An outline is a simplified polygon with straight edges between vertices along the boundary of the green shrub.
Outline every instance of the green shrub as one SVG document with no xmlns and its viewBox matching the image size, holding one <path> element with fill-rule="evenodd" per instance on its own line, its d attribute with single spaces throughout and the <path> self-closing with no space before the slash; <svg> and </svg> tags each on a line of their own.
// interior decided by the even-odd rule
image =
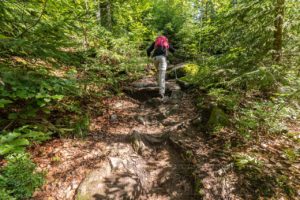
<svg viewBox="0 0 300 200">
<path fill-rule="evenodd" d="M 186 66 L 188 66 L 186 70 L 187 76 L 180 78 L 184 81 L 191 83 L 197 84 L 201 87 L 205 88 L 209 86 L 214 83 L 215 83 L 215 80 L 219 77 L 214 76 L 213 73 L 214 68 L 206 66 L 200 66 L 193 64 L 189 64 Z"/>
<path fill-rule="evenodd" d="M 264 163 L 260 160 L 258 158 L 256 155 L 252 155 L 244 153 L 238 153 L 233 155 L 234 161 L 234 165 L 236 169 L 236 172 L 243 174 L 243 181 L 241 181 L 241 187 L 244 189 L 251 191 L 256 191 L 255 197 L 258 199 L 259 196 L 270 197 L 275 194 L 274 193 L 274 189 L 276 185 L 276 180 L 274 174 L 271 174 L 266 171 L 264 167 Z"/>
<path fill-rule="evenodd" d="M 263 163 L 254 155 L 245 154 L 241 153 L 239 153 L 234 155 L 233 154 L 234 160 L 235 166 L 236 166 L 238 170 L 248 170 L 261 171 L 261 170 Z"/>
<path fill-rule="evenodd" d="M 43 173 L 37 172 L 35 171 L 36 165 L 32 162 L 27 154 L 14 154 L 7 157 L 7 165 L 2 168 L 0 172 L 0 188 L 2 188 L 0 191 L 0 199 L 25 199 L 30 198 L 35 190 L 39 187 L 43 185 L 44 181 L 44 177 Z"/>
<path fill-rule="evenodd" d="M 0 188 L 0 200 L 17 200 L 11 196 L 4 188 Z"/>
<path fill-rule="evenodd" d="M 212 108 L 209 119 L 207 123 L 207 127 L 213 132 L 211 133 L 216 133 L 223 127 L 228 125 L 230 121 L 227 114 L 221 109 L 220 108 L 215 106 L 215 107 Z"/>
<path fill-rule="evenodd" d="M 237 94 L 227 90 L 220 88 L 209 89 L 208 95 L 213 102 L 212 103 L 227 110 L 234 110 L 238 108 L 239 104 L 239 100 L 240 96 Z"/>
<path fill-rule="evenodd" d="M 235 125 L 239 133 L 247 137 L 251 137 L 252 133 L 256 132 L 263 133 L 269 133 L 276 134 L 285 132 L 287 129 L 284 123 L 284 119 L 286 119 L 295 114 L 295 111 L 290 106 L 283 102 L 284 108 L 281 104 L 277 99 L 273 99 L 273 101 L 265 101 L 249 102 L 245 107 L 240 109 L 236 114 L 235 119 Z"/>
<path fill-rule="evenodd" d="M 31 142 L 41 142 L 49 139 L 50 137 L 49 133 L 45 133 L 40 131 L 34 130 L 34 127 L 24 126 L 19 128 L 18 128 L 10 132 L 0 134 L 0 155 L 6 155 L 12 153 L 20 153 L 24 152 L 25 148 L 30 145 Z"/>
</svg>

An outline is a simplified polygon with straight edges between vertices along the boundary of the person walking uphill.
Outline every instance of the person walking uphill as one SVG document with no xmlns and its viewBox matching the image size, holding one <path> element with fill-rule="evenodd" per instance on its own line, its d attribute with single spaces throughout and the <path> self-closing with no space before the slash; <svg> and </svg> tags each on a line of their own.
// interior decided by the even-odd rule
<svg viewBox="0 0 300 200">
<path fill-rule="evenodd" d="M 164 99 L 165 91 L 165 79 L 167 67 L 167 59 L 168 51 L 172 52 L 173 54 L 175 51 L 175 49 L 169 44 L 168 39 L 168 38 L 164 36 L 160 36 L 156 38 L 156 39 L 147 50 L 147 54 L 149 58 L 153 50 L 153 52 L 152 56 L 155 67 L 158 69 L 158 77 L 159 93 L 162 99 Z"/>
</svg>

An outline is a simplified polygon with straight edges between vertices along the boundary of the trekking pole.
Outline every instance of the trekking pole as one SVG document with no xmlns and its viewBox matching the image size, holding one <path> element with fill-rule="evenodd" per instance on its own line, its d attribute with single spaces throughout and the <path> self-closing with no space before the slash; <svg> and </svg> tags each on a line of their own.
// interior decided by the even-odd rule
<svg viewBox="0 0 300 200">
<path fill-rule="evenodd" d="M 175 69 L 175 79 L 178 80 L 177 71 L 176 66 Z"/>
</svg>

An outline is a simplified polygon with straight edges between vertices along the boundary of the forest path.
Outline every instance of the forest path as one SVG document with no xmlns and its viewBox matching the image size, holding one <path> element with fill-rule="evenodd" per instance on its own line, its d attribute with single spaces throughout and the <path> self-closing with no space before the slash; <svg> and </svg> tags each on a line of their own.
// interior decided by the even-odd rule
<svg viewBox="0 0 300 200">
<path fill-rule="evenodd" d="M 154 77 L 148 77 L 131 84 L 131 88 L 127 88 L 128 96 L 117 98 L 108 99 L 103 102 L 106 106 L 105 112 L 93 119 L 90 136 L 85 139 L 58 139 L 32 150 L 35 161 L 41 170 L 47 171 L 47 182 L 41 190 L 35 194 L 34 199 L 76 199 L 80 200 L 89 199 L 196 199 L 192 175 L 194 163 L 184 161 L 182 156 L 192 155 L 188 149 L 194 144 L 204 149 L 197 149 L 203 154 L 208 151 L 203 139 L 195 134 L 196 130 L 190 125 L 197 115 L 195 106 L 190 95 L 183 92 L 174 80 L 167 81 L 167 92 L 170 98 L 164 103 L 155 97 L 156 82 Z M 209 166 L 204 170 L 209 173 Z"/>
<path fill-rule="evenodd" d="M 170 144 L 169 139 L 170 129 L 173 129 L 173 134 L 180 127 L 176 127 L 190 117 L 190 114 L 194 113 L 192 105 L 182 105 L 186 100 L 178 85 L 173 81 L 167 82 L 167 90 L 171 97 L 164 103 L 157 98 L 151 98 L 158 93 L 153 91 L 157 89 L 155 78 L 147 77 L 132 84 L 126 91 L 135 99 L 129 97 L 115 102 L 111 102 L 109 114 L 109 125 L 103 131 L 112 138 L 107 141 L 112 143 L 106 147 L 105 151 L 109 152 L 103 162 L 101 167 L 91 172 L 81 183 L 77 191 L 77 199 L 179 199 L 193 199 L 193 191 L 192 184 L 187 176 L 189 166 L 183 161 L 178 153 L 173 148 Z"/>
</svg>

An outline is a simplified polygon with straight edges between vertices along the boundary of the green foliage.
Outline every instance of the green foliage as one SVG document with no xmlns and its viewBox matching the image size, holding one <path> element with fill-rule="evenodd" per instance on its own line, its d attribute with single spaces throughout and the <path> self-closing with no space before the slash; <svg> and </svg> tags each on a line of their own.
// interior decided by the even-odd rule
<svg viewBox="0 0 300 200">
<path fill-rule="evenodd" d="M 0 199 L 8 198 L 9 199 L 26 199 L 31 197 L 36 188 L 42 186 L 44 179 L 44 175 L 39 172 L 35 172 L 36 165 L 30 160 L 28 154 L 13 154 L 8 157 L 7 160 L 8 161 L 7 165 L 3 167 L 0 171 L 0 188 L 1 186 L 0 195 Z"/>
<path fill-rule="evenodd" d="M 216 133 L 223 127 L 231 128 L 233 132 L 249 141 L 263 134 L 272 133 L 280 134 L 286 131 L 284 120 L 296 121 L 300 118 L 299 103 L 300 94 L 299 63 L 299 1 L 285 1 L 282 31 L 280 37 L 275 37 L 278 27 L 274 23 L 281 19 L 278 9 L 278 1 L 264 0 L 251 0 L 239 1 L 235 4 L 230 0 L 200 0 L 174 0 L 88 1 L 84 0 L 70 1 L 39 1 L 35 0 L 13 1 L 0 1 L 0 116 L 0 155 L 6 155 L 16 152 L 21 152 L 32 143 L 44 141 L 50 137 L 49 133 L 58 136 L 67 137 L 71 136 L 82 137 L 88 134 L 91 115 L 102 110 L 90 105 L 102 101 L 98 98 L 121 94 L 123 85 L 144 75 L 144 69 L 148 61 L 145 57 L 145 49 L 158 34 L 167 34 L 171 42 L 177 50 L 175 56 L 169 57 L 173 63 L 184 61 L 189 63 L 183 70 L 183 81 L 190 83 L 200 89 L 199 106 L 211 108 L 206 122 L 210 130 Z M 240 156 L 236 158 L 238 171 L 246 171 L 253 183 L 273 179 L 264 177 L 259 165 L 252 157 Z M 5 199 L 13 198 L 10 188 L 0 189 L 0 193 Z M 285 156 L 291 161 L 297 158 L 297 153 L 286 149 Z M 286 181 L 282 178 L 277 181 L 288 189 Z M 280 62 L 274 58 L 279 53 L 281 57 Z M 280 43 L 279 50 L 275 42 Z"/>
<path fill-rule="evenodd" d="M 221 140 L 225 140 L 229 151 L 233 148 L 251 146 L 270 134 L 274 137 L 279 137 L 288 131 L 287 122 L 299 121 L 299 64 L 299 21 L 296 13 L 300 8 L 299 2 L 293 1 L 261 1 L 257 0 L 235 1 L 224 0 L 220 1 L 202 1 L 193 1 L 193 7 L 191 11 L 195 20 L 186 20 L 178 34 L 181 47 L 178 52 L 185 54 L 186 58 L 191 59 L 200 66 L 196 74 L 186 76 L 180 79 L 197 86 L 200 90 L 197 104 L 203 114 L 203 121 L 211 134 Z M 291 182 L 293 178 L 282 175 L 284 169 L 278 169 L 278 175 L 265 168 L 264 163 L 260 161 L 259 156 L 242 153 L 232 156 L 240 179 L 241 190 L 245 189 L 247 194 L 252 193 L 253 199 L 277 197 L 275 193 L 279 187 L 290 197 L 296 194 Z M 284 150 L 283 156 L 291 163 L 298 159 L 298 151 L 289 148 Z M 275 22 L 283 18 L 282 34 L 278 36 L 278 27 Z M 284 2 L 284 14 L 278 12 L 279 2 Z M 297 135 L 289 133 L 290 141 L 298 142 Z M 281 58 L 279 62 L 276 58 L 277 52 L 281 50 Z M 280 45 L 279 50 L 277 45 L 279 41 Z"/>
<path fill-rule="evenodd" d="M 209 91 L 208 95 L 211 100 L 211 103 L 215 105 L 216 106 L 221 107 L 229 111 L 233 111 L 237 109 L 239 105 L 239 95 L 230 91 L 220 88 L 214 88 L 210 90 Z"/>
<path fill-rule="evenodd" d="M 242 173 L 243 173 L 245 180 L 243 180 L 243 184 L 245 184 L 243 189 L 251 189 L 249 190 L 254 191 L 258 192 L 253 196 L 257 198 L 260 196 L 267 197 L 271 197 L 274 193 L 274 188 L 276 184 L 276 180 L 273 176 L 272 174 L 268 174 L 268 173 L 264 171 L 263 164 L 255 155 L 241 154 L 237 154 L 232 157 L 234 157 L 235 167 L 236 165 L 238 171 Z"/>
<path fill-rule="evenodd" d="M 0 108 L 4 108 L 5 106 L 6 105 L 12 103 L 12 101 L 5 99 L 0 99 Z"/>
<path fill-rule="evenodd" d="M 299 74 L 296 67 L 300 65 L 293 52 L 297 48 L 299 28 L 295 28 L 296 20 L 294 7 L 299 7 L 299 3 L 291 2 L 286 2 L 284 20 L 289 25 L 284 27 L 284 33 L 282 37 L 282 49 L 287 54 L 292 54 L 292 56 L 283 55 L 280 63 L 274 61 L 274 17 L 276 13 L 276 2 L 268 1 L 248 1 L 238 2 L 234 7 L 231 1 L 202 1 L 194 2 L 194 7 L 191 12 L 196 20 L 186 21 L 179 34 L 183 39 L 181 45 L 200 66 L 197 73 L 182 78 L 182 80 L 193 83 L 206 92 L 206 97 L 211 104 L 222 109 L 232 116 L 231 124 L 235 127 L 238 133 L 248 138 L 258 133 L 281 133 L 285 131 L 284 119 L 298 118 L 297 107 L 299 100 L 298 92 L 299 82 Z M 293 45 L 290 40 L 294 41 Z"/>
<path fill-rule="evenodd" d="M 285 193 L 289 195 L 290 198 L 291 196 L 291 198 L 296 196 L 296 191 L 294 187 L 290 184 L 288 179 L 290 179 L 286 176 L 284 175 L 280 175 L 276 177 L 276 184 L 285 191 Z"/>
<path fill-rule="evenodd" d="M 223 110 L 217 107 L 213 107 L 210 114 L 209 119 L 206 125 L 209 129 L 213 130 L 213 132 L 216 132 L 221 128 L 229 124 L 229 120 L 227 114 L 225 114 Z"/>
<path fill-rule="evenodd" d="M 295 187 L 291 184 L 289 179 L 287 176 L 280 173 L 271 173 L 276 170 L 269 170 L 261 160 L 259 160 L 258 156 L 253 154 L 237 153 L 233 155 L 234 162 L 238 173 L 242 173 L 245 180 L 243 180 L 244 187 L 249 189 L 253 191 L 254 190 L 258 192 L 254 195 L 257 199 L 260 196 L 268 197 L 272 197 L 275 191 L 275 187 L 281 188 L 289 197 L 293 197 L 295 194 Z M 277 168 L 274 165 L 273 168 Z"/>
<path fill-rule="evenodd" d="M 240 133 L 248 138 L 255 134 L 259 133 L 262 134 L 267 133 L 271 133 L 276 134 L 286 132 L 287 129 L 283 120 L 281 119 L 286 119 L 290 116 L 294 115 L 295 111 L 292 107 L 288 106 L 284 100 L 282 100 L 285 107 L 282 107 L 282 104 L 279 103 L 280 101 L 274 99 L 274 101 L 265 101 L 249 102 L 245 107 L 240 109 L 236 116 L 235 121 L 236 127 L 239 132 Z"/>
<path fill-rule="evenodd" d="M 145 45 L 144 41 L 154 36 L 154 31 L 144 19 L 150 20 L 153 3 L 148 1 L 134 1 L 122 2 L 118 0 L 110 1 L 62 1 L 58 2 L 29 0 L 24 2 L 16 1 L 0 1 L 1 16 L 0 45 L 0 53 L 1 57 L 0 64 L 0 126 L 3 130 L 0 134 L 1 141 L 0 154 L 5 155 L 15 152 L 21 152 L 33 142 L 42 142 L 49 138 L 49 133 L 65 137 L 73 136 L 82 137 L 88 134 L 91 114 L 89 104 L 92 100 L 115 94 L 120 94 L 124 82 L 134 80 L 140 76 L 147 62 L 140 50 L 140 46 Z"/>
<path fill-rule="evenodd" d="M 16 200 L 16 198 L 14 198 L 8 193 L 10 192 L 8 192 L 3 188 L 1 188 L 0 191 L 0 200 Z"/>
<path fill-rule="evenodd" d="M 239 169 L 237 170 L 242 170 L 249 169 L 257 171 L 261 171 L 261 169 L 262 165 L 263 165 L 261 161 L 260 161 L 254 156 L 249 155 L 245 154 L 236 154 L 238 155 L 234 155 L 235 166 Z"/>
<path fill-rule="evenodd" d="M 198 72 L 199 70 L 199 66 L 196 64 L 190 63 L 188 63 L 178 67 L 177 66 L 175 70 L 170 70 L 170 72 L 168 72 L 168 76 L 172 78 L 179 78 L 184 81 L 188 82 L 193 83 L 193 79 Z"/>
<path fill-rule="evenodd" d="M 46 133 L 32 129 L 34 127 L 24 126 L 23 127 L 16 129 L 11 132 L 5 132 L 0 135 L 0 155 L 4 155 L 12 153 L 22 153 L 26 147 L 30 145 L 31 142 L 40 142 L 48 140 L 50 135 L 49 133 Z"/>
<path fill-rule="evenodd" d="M 300 151 L 295 149 L 289 148 L 288 148 L 284 150 L 284 153 L 286 157 L 287 157 L 289 161 L 294 162 L 298 160 L 300 156 Z"/>
<path fill-rule="evenodd" d="M 195 64 L 189 63 L 190 64 L 186 64 L 183 68 L 184 74 L 189 77 L 190 76 L 194 76 L 198 73 L 199 69 L 199 66 Z"/>
</svg>

